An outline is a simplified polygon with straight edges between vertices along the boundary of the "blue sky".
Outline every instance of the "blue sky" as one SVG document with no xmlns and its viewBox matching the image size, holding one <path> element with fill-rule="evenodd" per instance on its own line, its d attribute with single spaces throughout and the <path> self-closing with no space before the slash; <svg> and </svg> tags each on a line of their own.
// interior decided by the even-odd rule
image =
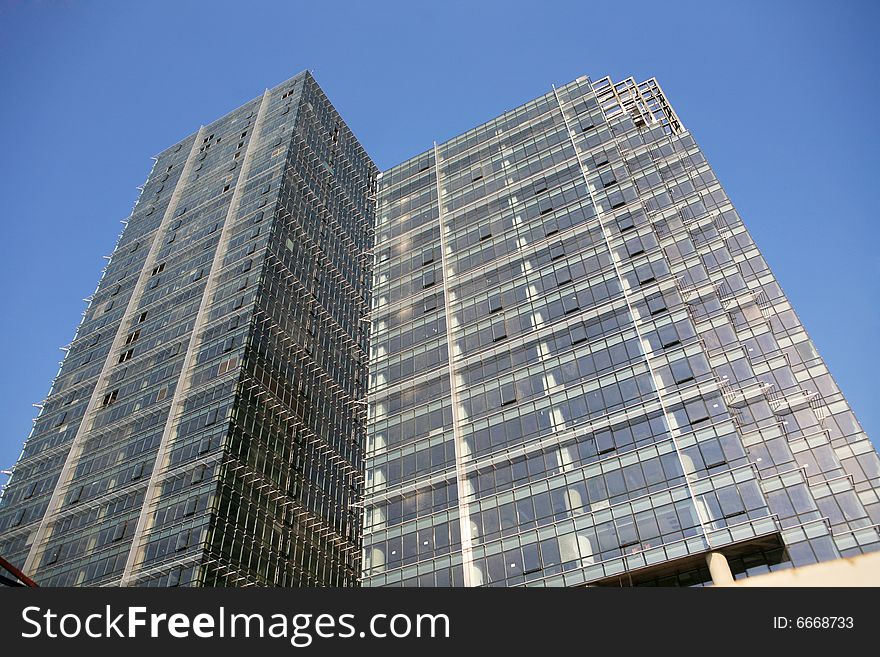
<svg viewBox="0 0 880 657">
<path fill-rule="evenodd" d="M 0 325 L 0 469 L 12 466 L 30 429 L 35 403 L 45 396 L 62 354 L 57 348 L 69 342 L 101 270 L 151 165 L 150 156 L 302 69 L 309 68 L 379 166 L 383 169 L 577 76 L 657 77 L 684 123 L 700 143 L 869 435 L 880 437 L 877 397 L 880 267 L 876 203 L 880 77 L 876 32 L 880 2 L 636 2 L 619 3 L 557 2 L 246 2 L 28 2 L 0 0 L 0 123 L 3 127 L 0 181 L 4 321 Z"/>
</svg>

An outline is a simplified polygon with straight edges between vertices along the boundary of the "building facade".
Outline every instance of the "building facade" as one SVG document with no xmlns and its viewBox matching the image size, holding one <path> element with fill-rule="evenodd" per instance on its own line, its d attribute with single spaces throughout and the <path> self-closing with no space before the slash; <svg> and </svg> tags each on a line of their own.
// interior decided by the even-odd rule
<svg viewBox="0 0 880 657">
<path fill-rule="evenodd" d="M 368 298 L 376 168 L 310 75 L 305 72 L 269 91 L 161 153 L 125 226 L 4 493 L 0 510 L 0 553 L 43 585 L 355 585 L 360 572 L 360 500 L 364 435 Z"/>
<path fill-rule="evenodd" d="M 303 72 L 158 155 L 0 501 L 0 554 L 43 585 L 609 586 L 701 585 L 880 549 L 880 460 L 697 145 L 655 81 L 579 79 L 380 174 L 312 78 Z"/>
<path fill-rule="evenodd" d="M 655 82 L 581 78 L 380 174 L 373 285 L 363 584 L 369 586 L 461 586 L 698 585 L 789 567 L 878 549 L 880 461 L 705 158 Z"/>
</svg>

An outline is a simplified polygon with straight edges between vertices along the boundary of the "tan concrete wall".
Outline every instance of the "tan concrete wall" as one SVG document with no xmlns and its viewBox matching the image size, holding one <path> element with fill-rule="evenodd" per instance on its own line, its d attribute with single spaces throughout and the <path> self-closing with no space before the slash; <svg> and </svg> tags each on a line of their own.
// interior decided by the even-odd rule
<svg viewBox="0 0 880 657">
<path fill-rule="evenodd" d="M 785 570 L 747 578 L 718 586 L 741 587 L 865 587 L 880 586 L 880 551 L 869 554 Z"/>
</svg>

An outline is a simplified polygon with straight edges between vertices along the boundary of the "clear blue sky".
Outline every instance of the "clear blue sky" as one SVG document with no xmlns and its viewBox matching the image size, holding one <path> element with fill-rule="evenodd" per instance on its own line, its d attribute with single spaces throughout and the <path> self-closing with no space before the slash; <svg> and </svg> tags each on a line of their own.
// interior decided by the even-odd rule
<svg viewBox="0 0 880 657">
<path fill-rule="evenodd" d="M 150 167 L 150 156 L 300 70 L 309 68 L 380 167 L 385 168 L 476 125 L 580 75 L 658 78 L 685 124 L 697 138 L 875 445 L 880 435 L 877 401 L 880 337 L 877 192 L 880 91 L 877 33 L 880 2 L 860 2 L 583 2 L 259 2 L 31 2 L 0 0 L 0 124 L 3 128 L 0 203 L 4 319 L 0 325 L 0 468 L 12 466 L 30 429 L 35 403 L 45 396 L 62 354 L 57 348 L 69 342 L 101 270 Z"/>
</svg>

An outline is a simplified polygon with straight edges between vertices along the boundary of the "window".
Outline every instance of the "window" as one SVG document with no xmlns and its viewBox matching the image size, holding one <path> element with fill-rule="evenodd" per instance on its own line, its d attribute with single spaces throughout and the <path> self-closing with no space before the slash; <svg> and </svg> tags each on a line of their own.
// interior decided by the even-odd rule
<svg viewBox="0 0 880 657">
<path fill-rule="evenodd" d="M 667 310 L 667 308 L 664 297 L 660 294 L 659 294 L 646 298 L 649 312 L 652 316 L 659 314 Z"/>
<path fill-rule="evenodd" d="M 639 284 L 643 285 L 647 284 L 656 280 L 655 276 L 650 264 L 636 268 L 636 276 Z"/>
<path fill-rule="evenodd" d="M 124 521 L 116 525 L 111 540 L 113 542 L 119 541 L 124 537 L 128 522 Z"/>
<path fill-rule="evenodd" d="M 569 332 L 571 344 L 574 345 L 587 341 L 587 335 L 585 326 L 579 323 L 571 326 Z"/>
<path fill-rule="evenodd" d="M 191 480 L 191 484 L 199 483 L 203 480 L 205 472 L 208 467 L 201 465 L 196 467 L 193 471 Z"/>
<path fill-rule="evenodd" d="M 27 499 L 33 496 L 36 490 L 37 482 L 31 482 L 26 488 L 22 495 L 22 499 Z"/>
<path fill-rule="evenodd" d="M 604 188 L 606 188 L 617 183 L 616 174 L 610 169 L 605 171 L 600 174 L 600 179 Z"/>
<path fill-rule="evenodd" d="M 542 570 L 537 543 L 523 545 L 523 574 L 528 574 Z"/>
<path fill-rule="evenodd" d="M 125 344 L 127 345 L 132 343 L 138 339 L 140 335 L 140 331 L 139 329 L 129 334 L 126 338 Z"/>
<path fill-rule="evenodd" d="M 492 337 L 494 342 L 499 341 L 507 337 L 507 334 L 505 322 L 502 319 L 493 323 L 492 328 Z"/>
<path fill-rule="evenodd" d="M 52 549 L 47 558 L 45 564 L 52 564 L 57 562 L 60 555 L 61 549 L 62 546 L 57 546 Z"/>
<path fill-rule="evenodd" d="M 628 212 L 623 215 L 617 218 L 617 222 L 618 228 L 621 233 L 629 230 L 635 227 L 634 221 L 632 215 Z"/>
<path fill-rule="evenodd" d="M 565 250 L 564 245 L 560 242 L 556 242 L 550 246 L 550 254 L 551 260 L 557 260 L 565 255 Z"/>
<path fill-rule="evenodd" d="M 234 346 L 235 342 L 235 337 L 233 336 L 234 337 L 227 338 L 223 346 L 223 351 L 226 352 L 231 351 Z"/>
<path fill-rule="evenodd" d="M 76 503 L 80 501 L 84 488 L 84 486 L 79 486 L 74 489 L 69 500 L 70 503 Z"/>
<path fill-rule="evenodd" d="M 431 270 L 424 273 L 422 279 L 422 287 L 427 288 L 434 285 L 436 281 L 435 280 L 435 271 Z"/>
<path fill-rule="evenodd" d="M 645 249 L 641 239 L 637 237 L 637 238 L 630 240 L 625 243 L 626 252 L 630 257 L 634 257 L 641 254 L 645 252 Z"/>
<path fill-rule="evenodd" d="M 694 379 L 694 376 L 688 360 L 686 359 L 681 359 L 670 364 L 670 368 L 675 382 L 677 384 L 685 383 Z"/>
<path fill-rule="evenodd" d="M 609 195 L 609 202 L 612 209 L 624 206 L 626 204 L 626 200 L 621 192 L 617 191 Z"/>
<path fill-rule="evenodd" d="M 564 266 L 559 269 L 555 270 L 554 274 L 557 286 L 562 286 L 572 281 L 570 273 L 568 266 Z"/>
<path fill-rule="evenodd" d="M 619 547 L 623 549 L 639 544 L 639 540 L 634 519 L 632 516 L 625 516 L 615 520 L 616 529 Z"/>
<path fill-rule="evenodd" d="M 237 356 L 234 356 L 222 362 L 218 365 L 218 376 L 226 373 L 234 369 L 237 364 L 238 360 Z"/>
<path fill-rule="evenodd" d="M 138 323 L 142 323 L 147 319 L 147 315 L 148 315 L 147 311 L 145 311 L 140 314 L 138 321 Z"/>
<path fill-rule="evenodd" d="M 123 363 L 131 359 L 133 355 L 133 348 L 124 352 L 119 356 L 118 363 Z"/>
<path fill-rule="evenodd" d="M 546 179 L 541 180 L 537 181 L 533 184 L 533 192 L 536 196 L 548 189 Z"/>
<path fill-rule="evenodd" d="M 707 469 L 718 467 L 727 463 L 727 462 L 720 445 L 715 439 L 701 444 L 699 448 Z"/>
<path fill-rule="evenodd" d="M 175 551 L 181 551 L 188 547 L 190 538 L 190 530 L 185 530 L 178 535 L 175 548 Z"/>
<path fill-rule="evenodd" d="M 500 294 L 495 294 L 490 296 L 488 300 L 488 309 L 490 314 L 502 310 L 502 300 Z"/>
<path fill-rule="evenodd" d="M 480 241 L 491 238 L 492 234 L 490 224 L 484 224 L 478 227 Z"/>
<path fill-rule="evenodd" d="M 517 400 L 515 384 L 511 382 L 501 386 L 501 404 L 502 406 L 514 403 Z"/>
<path fill-rule="evenodd" d="M 576 294 L 570 294 L 563 297 L 563 309 L 566 314 L 573 312 L 579 309 L 579 303 Z"/>
<path fill-rule="evenodd" d="M 422 252 L 422 266 L 425 266 L 434 262 L 434 250 L 432 247 L 431 249 L 427 249 Z"/>
<path fill-rule="evenodd" d="M 144 463 L 140 462 L 135 465 L 132 472 L 131 479 L 134 480 L 139 479 L 143 475 L 144 467 Z"/>
<path fill-rule="evenodd" d="M 539 200 L 538 204 L 539 214 L 544 215 L 549 213 L 553 211 L 553 203 L 551 197 L 544 197 Z"/>
<path fill-rule="evenodd" d="M 545 237 L 548 237 L 559 232 L 559 228 L 557 220 L 554 217 L 545 222 L 544 227 L 544 233 Z"/>
<path fill-rule="evenodd" d="M 688 422 L 692 426 L 705 421 L 709 419 L 710 417 L 705 401 L 703 399 L 699 399 L 686 404 L 684 409 Z"/>
<path fill-rule="evenodd" d="M 424 312 L 427 313 L 432 311 L 437 308 L 437 299 L 436 295 L 427 297 L 424 301 Z"/>
<path fill-rule="evenodd" d="M 668 348 L 680 344 L 680 341 L 674 325 L 668 325 L 658 329 L 658 334 L 662 348 Z"/>
<path fill-rule="evenodd" d="M 612 432 L 608 430 L 602 431 L 595 434 L 595 441 L 598 454 L 602 454 L 610 452 L 616 449 L 613 438 Z"/>
<path fill-rule="evenodd" d="M 735 485 L 731 485 L 717 490 L 716 492 L 719 504 L 724 517 L 728 518 L 744 514 L 746 510 L 743 504 L 739 493 Z"/>
<path fill-rule="evenodd" d="M 603 151 L 601 151 L 593 155 L 593 163 L 595 167 L 599 167 L 604 165 L 608 163 L 609 159 L 607 153 Z"/>
<path fill-rule="evenodd" d="M 104 397 L 102 403 L 105 407 L 110 405 L 116 401 L 118 397 L 119 390 L 117 389 L 111 392 L 107 393 Z"/>
<path fill-rule="evenodd" d="M 155 266 L 152 270 L 152 271 L 151 275 L 154 276 L 164 271 L 165 267 L 165 263 L 159 263 L 161 264 Z"/>
</svg>

